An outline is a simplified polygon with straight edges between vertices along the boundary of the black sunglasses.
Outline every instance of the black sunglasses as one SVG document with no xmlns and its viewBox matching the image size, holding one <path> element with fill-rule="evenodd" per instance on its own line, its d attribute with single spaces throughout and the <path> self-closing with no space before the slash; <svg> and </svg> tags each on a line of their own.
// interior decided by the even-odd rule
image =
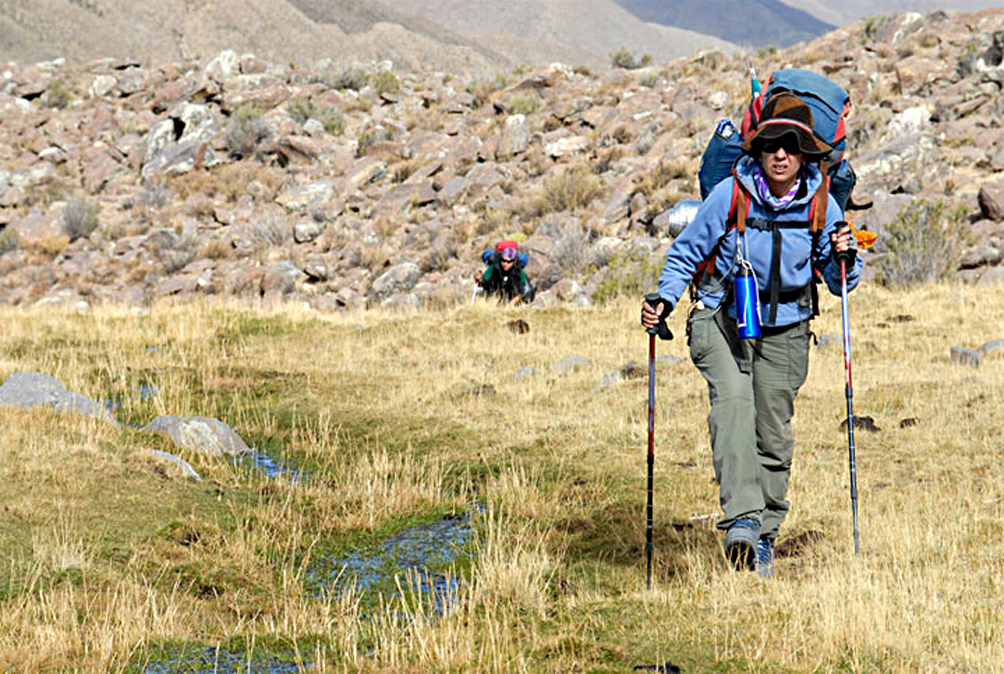
<svg viewBox="0 0 1004 674">
<path fill-rule="evenodd" d="M 515 259 L 503 258 L 501 260 L 502 263 L 511 263 L 515 262 Z"/>
<path fill-rule="evenodd" d="M 801 150 L 798 136 L 790 133 L 778 138 L 766 140 L 761 144 L 761 151 L 770 154 L 776 153 L 779 149 L 783 148 L 786 154 L 800 154 Z"/>
</svg>

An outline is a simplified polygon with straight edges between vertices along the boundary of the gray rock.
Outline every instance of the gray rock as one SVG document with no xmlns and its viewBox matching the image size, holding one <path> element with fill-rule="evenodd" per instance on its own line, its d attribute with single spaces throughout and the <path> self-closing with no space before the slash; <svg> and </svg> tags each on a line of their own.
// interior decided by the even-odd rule
<svg viewBox="0 0 1004 674">
<path fill-rule="evenodd" d="M 80 394 L 67 391 L 61 382 L 52 376 L 37 372 L 26 371 L 13 373 L 0 387 L 0 405 L 27 408 L 39 406 L 51 407 L 59 412 L 71 412 L 112 421 L 114 420 L 107 407 Z"/>
<path fill-rule="evenodd" d="M 591 366 L 591 362 L 587 357 L 580 355 L 574 355 L 562 359 L 552 364 L 552 370 L 559 374 L 566 374 L 574 371 L 580 368 Z"/>
<path fill-rule="evenodd" d="M 384 297 L 395 293 L 412 289 L 421 277 L 422 272 L 418 265 L 412 262 L 404 262 L 389 269 L 378 277 L 372 284 L 372 292 L 379 297 Z"/>
<path fill-rule="evenodd" d="M 838 348 L 842 348 L 842 336 L 834 334 L 822 334 L 818 336 L 816 347 L 820 349 Z"/>
<path fill-rule="evenodd" d="M 605 389 L 623 380 L 623 376 L 620 370 L 616 370 L 606 374 L 601 378 L 600 387 Z"/>
<path fill-rule="evenodd" d="M 201 478 L 191 465 L 186 461 L 180 457 L 170 453 L 159 450 L 151 450 L 152 454 L 157 457 L 168 461 L 178 466 L 182 471 L 185 476 L 193 478 L 197 481 L 201 481 Z"/>
<path fill-rule="evenodd" d="M 308 243 L 317 239 L 324 230 L 324 223 L 320 223 L 312 219 L 296 223 L 293 230 L 294 240 L 298 243 Z"/>
<path fill-rule="evenodd" d="M 537 370 L 533 366 L 529 365 L 524 365 L 517 370 L 514 375 L 514 380 L 519 381 L 526 378 L 531 378 L 537 376 Z"/>
<path fill-rule="evenodd" d="M 969 365 L 976 369 L 980 367 L 981 352 L 967 347 L 955 346 L 950 347 L 950 354 L 951 362 L 960 365 Z"/>
<path fill-rule="evenodd" d="M 997 222 L 1004 220 L 1004 182 L 997 182 L 993 183 L 986 183 L 981 186 L 978 195 L 978 202 L 983 216 L 987 219 Z"/>
<path fill-rule="evenodd" d="M 986 342 L 977 349 L 982 356 L 993 351 L 1000 348 L 1004 348 L 1004 339 L 996 339 Z"/>
<path fill-rule="evenodd" d="M 216 419 L 198 416 L 182 417 L 171 415 L 163 415 L 156 418 L 144 427 L 144 430 L 160 433 L 168 436 L 179 447 L 211 456 L 235 456 L 247 453 L 251 450 L 245 442 L 231 427 Z"/>
<path fill-rule="evenodd" d="M 217 113 L 207 107 L 185 103 L 180 106 L 167 117 L 152 127 L 147 135 L 142 174 L 146 177 L 166 172 L 181 173 L 191 169 L 199 162 L 206 167 L 216 161 L 208 145 L 220 127 Z"/>
</svg>

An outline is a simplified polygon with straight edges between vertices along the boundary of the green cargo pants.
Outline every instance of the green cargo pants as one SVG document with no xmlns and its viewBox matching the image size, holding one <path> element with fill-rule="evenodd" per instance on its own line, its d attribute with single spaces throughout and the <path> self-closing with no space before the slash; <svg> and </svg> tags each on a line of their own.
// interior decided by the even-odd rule
<svg viewBox="0 0 1004 674">
<path fill-rule="evenodd" d="M 763 328 L 763 337 L 753 340 L 739 340 L 734 320 L 727 317 L 724 308 L 720 311 L 702 308 L 692 312 L 689 322 L 691 359 L 708 383 L 711 407 L 708 419 L 715 473 L 720 489 L 720 504 L 724 515 L 717 528 L 726 529 L 738 519 L 752 519 L 761 523 L 761 537 L 774 538 L 789 509 L 786 497 L 794 448 L 791 426 L 795 398 L 807 375 L 809 351 L 809 321 L 779 328 Z"/>
</svg>

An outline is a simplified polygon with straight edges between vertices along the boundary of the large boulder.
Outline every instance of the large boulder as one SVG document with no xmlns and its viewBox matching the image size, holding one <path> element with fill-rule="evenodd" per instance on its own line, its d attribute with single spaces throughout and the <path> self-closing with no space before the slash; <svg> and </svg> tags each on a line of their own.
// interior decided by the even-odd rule
<svg viewBox="0 0 1004 674">
<path fill-rule="evenodd" d="M 0 388 L 0 405 L 25 408 L 41 406 L 49 407 L 59 412 L 71 412 L 112 421 L 114 420 L 107 407 L 80 394 L 68 391 L 58 379 L 43 373 L 28 371 L 22 371 L 10 375 Z"/>
</svg>

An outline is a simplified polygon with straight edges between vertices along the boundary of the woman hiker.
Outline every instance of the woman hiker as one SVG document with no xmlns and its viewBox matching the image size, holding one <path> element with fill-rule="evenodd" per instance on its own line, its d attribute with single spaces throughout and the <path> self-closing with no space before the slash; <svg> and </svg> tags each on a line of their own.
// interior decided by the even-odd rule
<svg viewBox="0 0 1004 674">
<path fill-rule="evenodd" d="M 809 321 L 815 310 L 814 268 L 819 271 L 831 293 L 841 296 L 841 255 L 845 261 L 848 289 L 857 285 L 862 265 L 854 238 L 816 163 L 832 149 L 812 132 L 812 110 L 794 94 L 780 93 L 766 102 L 756 129 L 743 142 L 745 153 L 736 164 L 735 176 L 718 184 L 703 203 L 692 222 L 671 245 L 658 284 L 659 302 L 642 304 L 642 325 L 652 329 L 670 313 L 691 281 L 693 302 L 686 322 L 691 359 L 708 383 L 711 406 L 708 423 L 723 516 L 716 526 L 725 532 L 725 556 L 736 569 L 757 570 L 762 577 L 773 576 L 775 539 L 790 507 L 786 498 L 794 447 L 791 426 L 795 398 L 807 375 L 810 337 Z M 737 317 L 734 284 L 750 281 L 749 276 L 756 280 L 751 300 L 759 299 L 761 323 L 759 334 L 748 325 L 749 307 L 744 303 Z M 819 208 L 811 208 L 818 191 Z M 825 220 L 819 209 L 825 205 Z"/>
</svg>

